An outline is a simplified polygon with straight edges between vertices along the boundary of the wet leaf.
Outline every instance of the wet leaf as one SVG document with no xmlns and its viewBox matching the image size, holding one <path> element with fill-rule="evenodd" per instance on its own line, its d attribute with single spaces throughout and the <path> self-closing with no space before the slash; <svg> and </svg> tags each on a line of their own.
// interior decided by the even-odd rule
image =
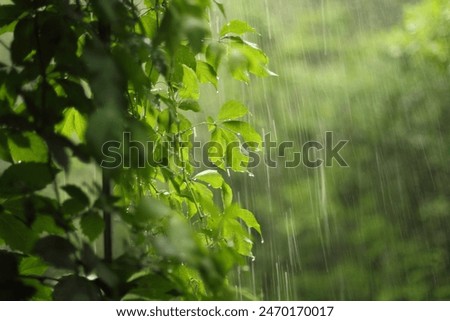
<svg viewBox="0 0 450 321">
<path fill-rule="evenodd" d="M 223 126 L 237 134 L 243 138 L 244 142 L 255 144 L 259 146 L 262 142 L 262 139 L 259 133 L 256 132 L 256 131 L 249 123 L 240 121 L 227 121 L 223 123 Z"/>
<path fill-rule="evenodd" d="M 249 228 L 253 228 L 254 229 L 260 234 L 261 234 L 261 228 L 255 217 L 252 212 L 242 208 L 237 204 L 233 204 L 227 208 L 224 213 L 224 215 L 230 218 L 240 218 Z"/>
<path fill-rule="evenodd" d="M 196 75 L 194 71 L 189 67 L 185 65 L 183 65 L 183 78 L 182 87 L 178 92 L 178 93 L 182 98 L 198 100 L 200 95 L 199 89 L 198 80 Z"/>
<path fill-rule="evenodd" d="M 212 83 L 217 90 L 218 80 L 216 72 L 212 66 L 205 62 L 201 61 L 197 61 L 197 65 L 196 72 L 198 78 L 201 83 Z"/>
<path fill-rule="evenodd" d="M 237 101 L 233 100 L 226 102 L 221 108 L 219 112 L 218 119 L 218 120 L 225 121 L 240 118 L 244 116 L 248 113 L 248 109 L 241 103 Z"/>
<path fill-rule="evenodd" d="M 219 66 L 226 52 L 226 49 L 224 45 L 220 43 L 214 42 L 213 42 L 207 46 L 205 54 L 207 61 L 216 71 L 217 72 Z"/>
<path fill-rule="evenodd" d="M 222 27 L 221 31 L 220 32 L 220 36 L 224 36 L 231 33 L 234 34 L 241 35 L 245 33 L 251 32 L 255 32 L 255 29 L 248 24 L 247 22 L 239 20 L 232 20 Z"/>
<path fill-rule="evenodd" d="M 206 170 L 201 172 L 194 176 L 194 179 L 204 182 L 210 185 L 214 188 L 221 188 L 224 181 L 223 177 L 215 170 Z"/>
</svg>

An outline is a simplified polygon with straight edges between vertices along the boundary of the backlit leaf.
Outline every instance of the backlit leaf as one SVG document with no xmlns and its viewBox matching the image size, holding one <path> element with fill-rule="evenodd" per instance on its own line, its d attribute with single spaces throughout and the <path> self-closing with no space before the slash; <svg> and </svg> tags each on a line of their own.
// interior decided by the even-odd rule
<svg viewBox="0 0 450 321">
<path fill-rule="evenodd" d="M 189 67 L 185 65 L 183 65 L 183 78 L 182 87 L 178 92 L 180 96 L 180 97 L 190 99 L 199 99 L 200 94 L 199 89 L 199 87 L 197 77 L 194 71 Z"/>
<path fill-rule="evenodd" d="M 214 188 L 218 188 L 222 187 L 223 181 L 224 181 L 222 175 L 220 174 L 215 170 L 206 170 L 197 174 L 194 178 L 195 179 L 200 181 L 205 182 L 210 185 Z"/>
<path fill-rule="evenodd" d="M 242 137 L 245 142 L 250 143 L 254 143 L 258 145 L 258 146 L 261 144 L 262 140 L 260 134 L 256 132 L 256 131 L 249 123 L 240 121 L 228 121 L 223 123 L 223 126 L 237 134 Z"/>
<path fill-rule="evenodd" d="M 233 100 L 226 102 L 221 108 L 219 112 L 218 119 L 218 120 L 225 121 L 240 118 L 244 116 L 248 113 L 248 109 L 241 103 L 237 101 Z"/>
<path fill-rule="evenodd" d="M 242 208 L 238 205 L 237 204 L 233 204 L 225 210 L 224 215 L 235 218 L 240 218 L 249 228 L 253 228 L 254 229 L 260 234 L 261 234 L 261 230 L 260 225 L 257 221 L 252 212 Z"/>
<path fill-rule="evenodd" d="M 209 83 L 213 84 L 215 88 L 217 88 L 218 82 L 218 80 L 216 72 L 212 66 L 205 62 L 201 61 L 197 61 L 197 65 L 196 72 L 198 78 L 201 83 Z"/>
<path fill-rule="evenodd" d="M 46 162 L 48 158 L 48 152 L 47 147 L 45 143 L 41 137 L 36 134 L 32 132 L 22 132 L 24 133 L 10 135 L 8 138 L 8 145 L 13 159 L 15 163 L 22 162 Z"/>
<path fill-rule="evenodd" d="M 239 35 L 250 32 L 255 32 L 255 29 L 252 27 L 247 23 L 243 21 L 237 20 L 232 20 L 222 27 L 221 31 L 220 32 L 220 36 L 224 36 L 231 33 Z"/>
</svg>

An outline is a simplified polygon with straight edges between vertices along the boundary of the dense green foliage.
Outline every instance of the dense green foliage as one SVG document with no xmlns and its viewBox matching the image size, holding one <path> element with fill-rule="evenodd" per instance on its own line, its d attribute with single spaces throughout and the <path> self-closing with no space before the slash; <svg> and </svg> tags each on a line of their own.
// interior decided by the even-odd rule
<svg viewBox="0 0 450 321">
<path fill-rule="evenodd" d="M 252 256 L 251 229 L 261 234 L 259 225 L 252 213 L 239 205 L 227 181 L 226 170 L 245 172 L 249 158 L 245 149 L 258 150 L 261 138 L 250 125 L 241 119 L 247 115 L 247 107 L 235 100 L 224 103 L 216 119 L 212 118 L 193 124 L 194 114 L 203 109 L 199 102 L 201 85 L 217 87 L 219 70 L 247 83 L 251 75 L 264 76 L 273 74 L 267 69 L 268 59 L 258 46 L 245 40 L 244 35 L 256 31 L 243 21 L 233 20 L 224 24 L 217 32 L 210 27 L 209 12 L 224 15 L 222 3 L 206 0 L 90 0 L 14 0 L 0 5 L 0 28 L 2 51 L 0 70 L 0 167 L 0 299 L 76 300 L 123 299 L 233 299 L 237 292 L 227 278 L 231 270 Z M 208 150 L 213 168 L 206 169 L 193 166 L 192 140 L 197 126 L 207 126 L 212 141 L 225 146 L 220 152 Z M 110 165 L 111 159 L 105 157 L 104 144 L 112 141 L 121 142 L 122 146 L 113 150 L 121 162 Z M 235 144 L 240 148 L 226 149 L 228 144 Z M 140 150 L 150 142 L 152 149 Z"/>
<path fill-rule="evenodd" d="M 427 0 L 415 5 L 402 1 L 329 0 L 325 1 L 304 1 L 268 2 L 255 9 L 254 5 L 245 8 L 242 17 L 265 32 L 262 45 L 271 57 L 273 66 L 281 75 L 279 79 L 268 79 L 244 91 L 257 109 L 268 113 L 255 113 L 261 125 L 279 140 L 292 140 L 300 145 L 312 138 L 323 142 L 324 131 L 333 131 L 337 139 L 350 139 L 342 154 L 351 167 L 276 169 L 260 168 L 255 177 L 242 180 L 241 196 L 261 219 L 265 243 L 255 249 L 254 277 L 240 280 L 268 299 L 371 300 L 429 300 L 450 298 L 450 205 L 449 172 L 450 120 L 450 1 Z M 261 14 L 267 4 L 269 15 Z M 274 119 L 275 126 L 267 127 Z M 269 14 L 281 10 L 280 14 Z"/>
</svg>

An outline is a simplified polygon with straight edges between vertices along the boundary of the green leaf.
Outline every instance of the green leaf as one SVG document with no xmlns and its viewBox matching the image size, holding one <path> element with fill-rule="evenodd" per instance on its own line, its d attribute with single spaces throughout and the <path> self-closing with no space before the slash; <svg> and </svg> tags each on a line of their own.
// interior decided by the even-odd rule
<svg viewBox="0 0 450 321">
<path fill-rule="evenodd" d="M 64 201 L 62 205 L 62 210 L 64 214 L 70 215 L 74 215 L 84 211 L 85 207 L 76 200 L 74 199 L 68 199 Z"/>
<path fill-rule="evenodd" d="M 201 61 L 197 61 L 197 65 L 196 72 L 198 78 L 201 83 L 212 83 L 217 90 L 218 80 L 216 72 L 213 67 L 209 64 L 205 62 Z"/>
<path fill-rule="evenodd" d="M 35 253 L 41 257 L 45 261 L 49 263 L 58 268 L 73 269 L 76 267 L 75 258 L 75 248 L 68 240 L 64 238 L 59 236 L 49 235 L 37 241 L 34 248 Z"/>
<path fill-rule="evenodd" d="M 146 75 L 142 66 L 142 62 L 138 60 L 137 53 L 133 49 L 123 45 L 116 44 L 112 50 L 113 57 L 115 58 L 114 60 L 125 74 L 123 79 L 126 79 L 132 84 L 134 89 L 134 93 L 139 97 L 146 97 L 145 92 L 149 90 L 151 81 Z"/>
<path fill-rule="evenodd" d="M 228 59 L 228 65 L 231 75 L 236 79 L 243 82 L 248 83 L 250 80 L 248 72 L 249 66 L 249 61 L 247 56 L 240 51 L 235 49 L 229 50 Z"/>
<path fill-rule="evenodd" d="M 226 14 L 225 9 L 223 3 L 219 2 L 221 1 L 215 0 L 214 1 L 214 2 L 217 6 L 225 18 L 226 16 Z"/>
<path fill-rule="evenodd" d="M 184 75 L 183 65 L 184 65 L 194 70 L 196 69 L 196 64 L 197 64 L 195 56 L 192 52 L 189 47 L 183 45 L 179 45 L 172 58 L 172 66 L 170 72 L 170 77 L 171 81 L 175 83 L 179 83 L 183 81 L 183 73 Z"/>
<path fill-rule="evenodd" d="M 191 99 L 187 99 L 189 100 L 183 100 L 178 107 L 183 110 L 190 110 L 195 112 L 199 112 L 201 110 L 198 101 Z"/>
<path fill-rule="evenodd" d="M 148 10 L 146 14 L 142 15 L 140 18 L 145 30 L 146 36 L 149 38 L 153 38 L 157 30 L 157 14 L 156 10 Z"/>
<path fill-rule="evenodd" d="M 226 52 L 226 48 L 225 47 L 222 43 L 212 42 L 207 46 L 205 54 L 206 59 L 209 64 L 217 71 L 221 61 L 224 56 Z"/>
<path fill-rule="evenodd" d="M 101 293 L 98 287 L 94 283 L 83 277 L 75 275 L 69 275 L 61 278 L 58 283 L 55 287 L 53 293 L 53 299 L 59 301 L 80 301 L 93 300 L 97 301 L 102 299 Z"/>
<path fill-rule="evenodd" d="M 87 127 L 87 122 L 84 116 L 76 109 L 71 107 L 64 110 L 63 115 L 64 119 L 59 123 L 55 127 L 56 132 L 61 134 L 70 139 L 74 139 L 74 134 L 76 138 L 84 143 L 84 139 Z"/>
<path fill-rule="evenodd" d="M 245 172 L 249 157 L 243 154 L 243 150 L 242 145 L 236 133 L 218 127 L 211 133 L 211 141 L 215 144 L 208 147 L 208 157 L 210 161 L 218 167 L 224 169 L 226 167 L 231 168 L 235 171 L 240 172 Z"/>
<path fill-rule="evenodd" d="M 241 103 L 237 101 L 233 100 L 226 102 L 221 108 L 219 112 L 218 119 L 218 120 L 223 121 L 225 121 L 240 118 L 244 116 L 248 113 L 248 109 Z"/>
<path fill-rule="evenodd" d="M 66 200 L 65 200 L 62 205 L 62 209 L 65 214 L 74 215 L 82 212 L 86 209 L 87 205 L 79 200 L 75 198 L 70 198 Z"/>
<path fill-rule="evenodd" d="M 208 159 L 214 164 L 218 167 L 224 169 L 225 167 L 225 162 L 224 158 L 226 154 L 226 149 L 227 143 L 226 136 L 222 129 L 218 127 L 214 127 L 216 128 L 211 132 L 211 143 L 215 143 L 213 144 L 207 149 L 208 155 Z"/>
<path fill-rule="evenodd" d="M 47 146 L 41 137 L 36 134 L 32 132 L 25 132 L 21 133 L 13 134 L 8 137 L 8 144 L 12 159 L 15 163 L 22 162 L 38 162 L 43 163 L 47 162 L 48 156 L 48 151 Z"/>
<path fill-rule="evenodd" d="M 89 274 L 93 272 L 96 274 L 98 278 L 111 288 L 116 288 L 119 282 L 118 275 L 110 269 L 109 265 L 103 262 L 94 252 L 92 246 L 87 243 L 84 243 L 81 251 L 80 258 L 83 264 L 86 273 Z"/>
<path fill-rule="evenodd" d="M 196 241 L 194 232 L 188 223 L 179 215 L 173 215 L 168 218 L 168 221 L 166 226 L 164 235 L 159 235 L 153 238 L 153 243 L 159 254 L 169 259 L 175 260 L 179 262 L 185 262 L 188 264 L 198 264 L 199 260 L 201 259 L 197 242 Z"/>
<path fill-rule="evenodd" d="M 47 215 L 37 215 L 37 216 L 32 225 L 32 229 L 37 233 L 45 233 L 59 235 L 64 235 L 65 233 L 64 229 L 59 226 L 55 223 L 55 219 L 51 216 Z"/>
<path fill-rule="evenodd" d="M 0 27 L 2 27 L 9 24 L 18 18 L 23 12 L 21 8 L 19 6 L 15 5 L 6 4 L 2 4 L 0 7 Z"/>
<path fill-rule="evenodd" d="M 48 269 L 48 265 L 46 264 L 40 259 L 36 257 L 24 257 L 20 262 L 19 268 L 20 274 L 21 275 L 42 275 Z"/>
<path fill-rule="evenodd" d="M 231 167 L 231 169 L 237 172 L 246 172 L 249 159 L 248 155 L 243 154 L 241 145 L 239 145 L 239 147 L 234 148 L 230 148 L 230 144 L 228 149 L 227 147 L 227 167 Z"/>
<path fill-rule="evenodd" d="M 206 186 L 202 183 L 197 182 L 193 182 L 190 189 L 187 188 L 183 191 L 186 192 L 188 198 L 198 203 L 200 206 L 202 213 L 207 215 L 216 216 L 220 215 L 220 210 L 214 201 L 214 195 L 212 191 Z M 191 189 L 195 197 L 194 198 L 190 191 Z"/>
<path fill-rule="evenodd" d="M 72 198 L 76 200 L 81 204 L 86 207 L 88 207 L 90 203 L 89 199 L 83 191 L 78 186 L 70 184 L 65 185 L 61 188 Z"/>
<path fill-rule="evenodd" d="M 66 79 L 58 79 L 58 83 L 64 90 L 65 94 L 67 98 L 67 105 L 72 106 L 67 109 L 75 109 L 78 115 L 89 114 L 93 111 L 94 107 L 91 100 L 86 96 L 86 91 L 82 83 L 77 83 L 73 81 L 70 81 Z"/>
<path fill-rule="evenodd" d="M 251 145 L 255 145 L 255 143 L 258 147 L 262 142 L 262 139 L 260 135 L 249 123 L 240 121 L 227 121 L 222 123 L 222 125 L 233 132 L 242 137 L 243 141 L 247 143 L 251 143 Z"/>
<path fill-rule="evenodd" d="M 123 133 L 125 130 L 125 126 L 126 122 L 121 112 L 114 108 L 101 108 L 90 117 L 86 132 L 86 140 L 91 151 L 97 158 L 103 160 L 104 156 L 102 152 L 104 144 L 111 141 L 121 142 L 123 138 Z"/>
<path fill-rule="evenodd" d="M 245 209 L 243 209 L 237 204 L 233 204 L 225 210 L 224 215 L 235 218 L 240 218 L 249 228 L 253 228 L 254 229 L 261 235 L 261 230 L 260 225 L 257 221 L 252 212 L 249 211 Z"/>
<path fill-rule="evenodd" d="M 18 65 L 23 65 L 27 56 L 31 53 L 36 46 L 35 29 L 34 19 L 30 18 L 24 18 L 19 21 L 16 25 L 14 31 L 14 36 L 13 40 L 11 44 L 11 57 L 13 62 Z"/>
<path fill-rule="evenodd" d="M 0 131 L 0 159 L 7 162 L 12 163 L 13 161 L 10 153 L 10 149 L 8 145 L 8 139 L 6 134 L 2 131 Z"/>
<path fill-rule="evenodd" d="M 175 294 L 181 294 L 181 291 L 176 289 L 175 284 L 170 280 L 163 275 L 157 274 L 148 274 L 134 279 L 132 279 L 133 287 L 127 294 L 124 300 L 169 300 L 174 299 Z"/>
<path fill-rule="evenodd" d="M 160 112 L 157 119 L 158 123 L 158 130 L 161 132 L 169 132 L 170 130 L 171 125 L 172 121 L 172 117 L 171 112 L 169 108 L 166 108 Z"/>
<path fill-rule="evenodd" d="M 125 221 L 136 226 L 147 226 L 156 220 L 158 220 L 167 216 L 170 214 L 171 210 L 166 204 L 159 200 L 150 197 L 146 197 L 141 200 L 139 204 L 135 209 L 123 214 L 122 216 Z"/>
<path fill-rule="evenodd" d="M 232 203 L 233 197 L 233 192 L 230 186 L 224 181 L 222 185 L 222 200 L 224 209 L 228 208 Z"/>
<path fill-rule="evenodd" d="M 204 282 L 198 270 L 192 268 L 185 265 L 177 265 L 174 269 L 173 277 L 177 280 L 180 285 L 181 283 L 184 292 L 192 293 L 196 297 L 194 298 L 200 299 L 206 297 L 206 291 Z"/>
<path fill-rule="evenodd" d="M 96 212 L 92 211 L 87 211 L 82 217 L 80 221 L 80 224 L 83 234 L 87 236 L 91 242 L 95 241 L 101 234 L 103 232 L 104 226 L 104 222 L 101 216 Z"/>
<path fill-rule="evenodd" d="M 209 35 L 210 31 L 205 21 L 196 17 L 189 16 L 185 16 L 182 20 L 181 30 L 184 32 L 194 53 L 197 53 L 201 51 L 204 43 L 204 39 Z"/>
<path fill-rule="evenodd" d="M 185 65 L 183 65 L 183 77 L 182 88 L 179 89 L 178 93 L 182 98 L 198 100 L 200 95 L 198 81 L 197 77 L 194 71 L 189 67 Z"/>
<path fill-rule="evenodd" d="M 221 174 L 219 173 L 215 170 L 206 170 L 201 172 L 194 176 L 193 180 L 198 180 L 206 183 L 217 189 L 222 187 L 224 180 Z"/>
<path fill-rule="evenodd" d="M 251 42 L 243 40 L 239 37 L 232 37 L 232 40 L 230 44 L 230 52 L 229 56 L 230 68 L 232 72 L 234 71 L 238 76 L 240 72 L 241 73 L 245 73 L 244 70 L 245 70 L 257 76 L 263 77 L 270 76 L 278 76 L 267 68 L 269 60 L 265 53 L 255 44 Z M 237 78 L 239 80 L 243 80 L 238 78 Z"/>
<path fill-rule="evenodd" d="M 223 238 L 227 241 L 227 245 L 235 250 L 239 254 L 246 256 L 253 256 L 251 251 L 253 244 L 248 233 L 238 221 L 233 217 L 228 216 L 224 215 L 220 223 L 220 231 Z"/>
<path fill-rule="evenodd" d="M 245 230 L 243 228 L 241 224 L 237 219 L 241 219 L 247 226 L 247 227 L 255 229 L 260 235 L 261 233 L 260 226 L 251 212 L 242 208 L 237 204 L 233 204 L 226 208 L 221 219 L 220 226 L 222 235 L 235 250 L 239 254 L 247 256 L 252 256 L 251 250 L 253 242 L 251 241 L 249 233 Z"/>
<path fill-rule="evenodd" d="M 255 29 L 252 27 L 247 23 L 243 21 L 237 20 L 232 20 L 222 27 L 221 31 L 220 32 L 220 36 L 222 37 L 226 35 L 231 33 L 239 35 L 250 32 L 255 32 Z"/>
<path fill-rule="evenodd" d="M 29 252 L 32 248 L 35 241 L 37 237 L 33 231 L 29 228 L 20 220 L 12 215 L 2 213 L 0 216 L 0 238 L 4 240 L 8 246 L 9 246 L 13 249 L 18 250 L 24 252 Z"/>
<path fill-rule="evenodd" d="M 25 194 L 43 189 L 45 187 L 52 182 L 56 174 L 56 170 L 50 169 L 47 164 L 29 162 L 31 163 L 21 163 L 12 165 L 5 170 L 0 178 L 0 195 L 5 195 L 5 196 Z"/>
</svg>

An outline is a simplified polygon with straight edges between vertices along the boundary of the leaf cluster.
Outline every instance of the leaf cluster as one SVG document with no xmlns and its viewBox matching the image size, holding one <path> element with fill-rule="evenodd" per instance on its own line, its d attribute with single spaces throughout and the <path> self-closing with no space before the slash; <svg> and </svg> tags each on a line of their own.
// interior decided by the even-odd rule
<svg viewBox="0 0 450 321">
<path fill-rule="evenodd" d="M 217 119 L 209 118 L 202 123 L 209 125 L 212 140 L 224 144 L 236 142 L 240 149 L 209 155 L 218 168 L 199 172 L 192 164 L 192 135 L 196 125 L 191 122 L 191 112 L 200 112 L 200 88 L 204 83 L 217 87 L 219 67 L 224 66 L 236 79 L 249 82 L 249 75 L 270 76 L 267 56 L 255 44 L 245 41 L 242 35 L 255 30 L 246 23 L 234 20 L 225 25 L 218 36 L 214 36 L 209 27 L 208 12 L 214 4 L 223 12 L 223 5 L 209 0 L 108 0 L 75 1 L 63 0 L 15 0 L 0 7 L 0 37 L 13 40 L 5 43 L 11 60 L 0 64 L 0 155 L 2 172 L 0 176 L 0 289 L 0 299 L 100 300 L 105 299 L 233 299 L 233 290 L 226 277 L 236 265 L 245 263 L 245 257 L 251 257 L 252 239 L 250 228 L 261 234 L 260 226 L 251 212 L 242 208 L 233 199 L 233 192 L 224 175 L 225 170 L 246 171 L 246 148 L 257 148 L 262 140 L 259 135 L 243 118 L 248 108 L 236 101 L 228 101 L 221 109 Z M 99 169 L 105 160 L 103 146 L 110 141 L 123 141 L 124 133 L 130 133 L 133 142 L 152 143 L 153 149 L 134 154 L 131 144 L 117 150 L 121 164 L 113 169 Z M 62 183 L 77 163 L 88 176 L 90 170 L 102 171 L 102 181 Z M 173 151 L 165 148 L 169 142 L 176 147 Z M 113 238 L 112 248 L 106 243 Z"/>
</svg>

